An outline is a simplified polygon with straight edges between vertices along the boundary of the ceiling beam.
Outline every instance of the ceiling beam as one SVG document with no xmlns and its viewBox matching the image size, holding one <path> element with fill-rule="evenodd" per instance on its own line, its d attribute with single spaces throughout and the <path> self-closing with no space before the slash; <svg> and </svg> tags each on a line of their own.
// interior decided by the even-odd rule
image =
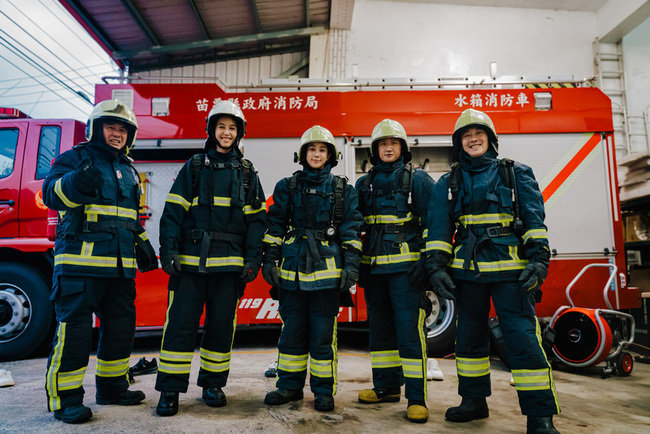
<svg viewBox="0 0 650 434">
<path fill-rule="evenodd" d="M 258 8 L 256 0 L 251 0 L 251 7 L 254 20 L 257 32 L 258 33 L 262 33 L 262 31 L 259 14 Z"/>
<path fill-rule="evenodd" d="M 311 27 L 309 28 L 255 34 L 222 38 L 205 41 L 200 41 L 162 46 L 153 46 L 146 49 L 142 49 L 118 51 L 114 51 L 112 55 L 114 59 L 131 59 L 140 56 L 157 56 L 181 51 L 204 48 L 217 48 L 228 45 L 267 40 L 291 38 L 321 34 L 325 32 L 325 27 Z"/>
<path fill-rule="evenodd" d="M 144 19 L 131 0 L 121 0 L 122 4 L 127 10 L 138 26 L 153 45 L 160 45 L 160 42 L 158 38 L 154 33 L 148 24 Z"/>
<path fill-rule="evenodd" d="M 188 0 L 194 16 L 200 28 L 204 38 L 202 39 L 209 40 L 210 36 L 208 32 L 204 22 L 201 17 L 201 15 L 197 8 L 195 1 L 196 0 Z"/>
</svg>

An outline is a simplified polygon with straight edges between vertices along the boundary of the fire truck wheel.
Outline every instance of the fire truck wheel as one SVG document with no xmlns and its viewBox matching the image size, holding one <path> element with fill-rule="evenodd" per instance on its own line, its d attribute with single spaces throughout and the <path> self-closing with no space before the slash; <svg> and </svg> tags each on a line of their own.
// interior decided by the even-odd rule
<svg viewBox="0 0 650 434">
<path fill-rule="evenodd" d="M 456 308 L 452 301 L 444 299 L 440 299 L 431 291 L 427 291 L 427 295 L 432 304 L 432 313 L 426 318 L 425 323 L 427 338 L 427 352 L 430 357 L 443 357 L 453 352 L 456 335 Z"/>
<path fill-rule="evenodd" d="M 50 288 L 44 276 L 37 268 L 21 263 L 2 263 L 0 267 L 0 362 L 25 358 L 38 349 L 41 344 L 52 328 L 54 315 L 53 306 L 49 299 Z"/>
<path fill-rule="evenodd" d="M 633 366 L 634 362 L 631 354 L 627 352 L 622 352 L 617 356 L 616 363 L 616 368 L 619 375 L 624 376 L 629 376 L 633 370 Z"/>
</svg>

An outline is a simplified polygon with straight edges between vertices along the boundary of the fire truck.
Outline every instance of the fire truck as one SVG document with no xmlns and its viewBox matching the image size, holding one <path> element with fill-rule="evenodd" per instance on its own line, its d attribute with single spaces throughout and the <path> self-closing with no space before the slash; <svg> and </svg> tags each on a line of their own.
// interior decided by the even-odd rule
<svg viewBox="0 0 650 434">
<path fill-rule="evenodd" d="M 544 197 L 552 259 L 541 302 L 537 307 L 538 317 L 547 321 L 560 306 L 566 304 L 565 289 L 585 265 L 593 263 L 615 264 L 618 271 L 610 286 L 615 309 L 639 308 L 639 289 L 627 287 L 623 231 L 619 201 L 611 102 L 603 92 L 585 82 L 556 82 L 550 79 L 533 83 L 477 80 L 430 81 L 402 80 L 359 80 L 269 79 L 254 87 L 228 88 L 218 83 L 157 83 L 97 84 L 95 101 L 118 98 L 135 110 L 139 126 L 132 154 L 143 185 L 141 218 L 156 251 L 158 247 L 158 224 L 168 192 L 177 173 L 190 156 L 204 149 L 206 118 L 212 105 L 223 99 L 238 102 L 247 120 L 243 152 L 258 170 L 269 205 L 275 183 L 300 168 L 293 160 L 303 131 L 314 125 L 323 125 L 333 133 L 344 158 L 334 171 L 354 182 L 371 168 L 368 154 L 371 130 L 385 117 L 399 121 L 407 131 L 414 164 L 428 171 L 434 180 L 449 170 L 453 160 L 451 135 L 457 116 L 468 107 L 488 112 L 499 134 L 499 155 L 532 166 Z M 35 120 L 13 110 L 4 110 L 0 126 L 0 360 L 23 358 L 48 341 L 54 325 L 51 303 L 48 299 L 52 271 L 53 243 L 46 237 L 48 212 L 41 199 L 41 184 L 55 156 L 84 140 L 84 124 L 73 120 Z M 167 301 L 166 276 L 161 269 L 136 277 L 137 331 L 155 333 L 163 329 Z M 269 296 L 269 287 L 260 276 L 248 286 L 238 306 L 238 325 L 279 324 L 278 303 Z M 427 320 L 428 349 L 431 356 L 450 353 L 455 337 L 455 305 L 428 292 L 434 309 Z M 575 305 L 593 308 L 606 307 L 602 294 L 603 282 L 608 281 L 611 267 L 596 267 L 571 289 Z M 362 287 L 353 288 L 354 307 L 341 308 L 338 320 L 342 323 L 362 323 L 368 319 Z"/>
</svg>

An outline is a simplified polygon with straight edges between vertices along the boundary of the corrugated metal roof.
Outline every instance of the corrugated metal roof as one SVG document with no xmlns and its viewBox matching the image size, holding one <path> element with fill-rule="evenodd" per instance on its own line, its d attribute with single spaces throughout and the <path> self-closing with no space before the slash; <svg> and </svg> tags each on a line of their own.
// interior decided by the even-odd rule
<svg viewBox="0 0 650 434">
<path fill-rule="evenodd" d="M 133 72 L 175 66 L 289 52 L 308 51 L 310 35 L 324 32 L 330 25 L 330 13 L 333 2 L 351 12 L 355 0 L 119 0 L 59 0 L 116 61 Z"/>
</svg>

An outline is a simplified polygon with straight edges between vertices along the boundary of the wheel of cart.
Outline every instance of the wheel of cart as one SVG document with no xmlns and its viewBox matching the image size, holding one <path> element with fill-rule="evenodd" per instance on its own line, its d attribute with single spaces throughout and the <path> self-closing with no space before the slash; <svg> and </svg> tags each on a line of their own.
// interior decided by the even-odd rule
<svg viewBox="0 0 650 434">
<path fill-rule="evenodd" d="M 608 297 L 608 293 L 617 273 L 617 268 L 615 264 L 593 263 L 586 266 L 582 269 L 566 288 L 565 294 L 569 305 L 560 307 L 555 313 L 551 319 L 547 336 L 553 336 L 552 354 L 563 364 L 573 367 L 579 367 L 595 366 L 604 361 L 606 364 L 600 375 L 604 378 L 615 372 L 622 376 L 627 376 L 631 374 L 633 367 L 633 359 L 631 354 L 625 350 L 633 343 L 635 330 L 634 318 L 630 315 L 613 309 Z M 576 307 L 573 302 L 570 295 L 571 289 L 587 270 L 594 267 L 608 267 L 611 271 L 603 291 L 603 298 L 608 309 L 596 309 Z M 614 282 L 614 290 L 618 301 L 618 288 Z"/>
</svg>

